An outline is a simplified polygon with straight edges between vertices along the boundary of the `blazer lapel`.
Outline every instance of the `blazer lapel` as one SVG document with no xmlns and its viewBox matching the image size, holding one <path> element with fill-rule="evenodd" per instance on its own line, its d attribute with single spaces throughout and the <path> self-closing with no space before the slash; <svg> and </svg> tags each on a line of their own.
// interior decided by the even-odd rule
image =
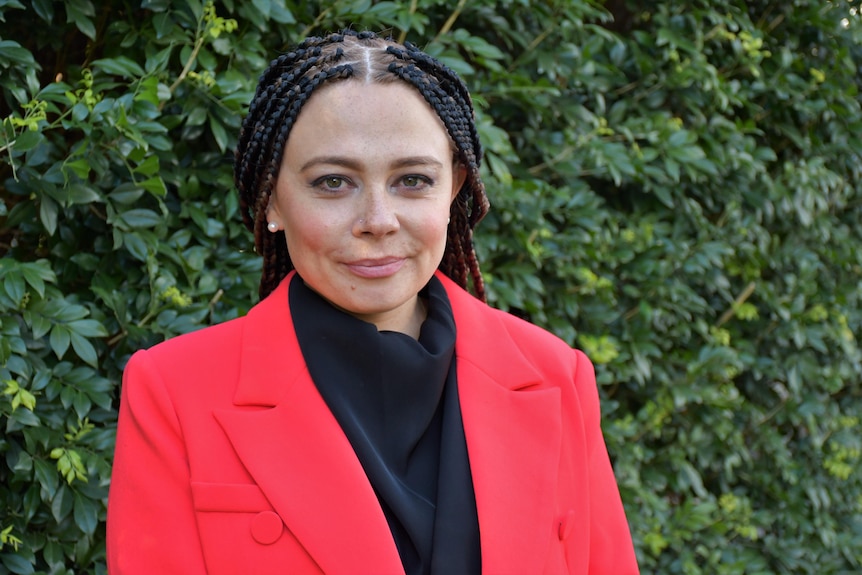
<svg viewBox="0 0 862 575">
<path fill-rule="evenodd" d="M 555 501 L 561 442 L 561 412 L 560 391 L 555 388 L 538 388 L 543 382 L 540 375 L 524 357 L 521 351 L 505 337 L 506 327 L 471 296 L 438 273 L 446 288 L 453 308 L 458 335 L 456 349 L 459 395 L 477 505 L 482 552 L 483 573 L 536 573 L 544 566 L 555 526 Z"/>
<path fill-rule="evenodd" d="M 315 387 L 305 367 L 290 318 L 287 287 L 292 273 L 271 296 L 252 309 L 245 320 L 241 377 L 235 397 L 236 409 L 216 411 L 215 416 L 229 438 L 243 464 L 292 533 L 325 572 L 333 575 L 354 573 L 358 566 L 376 573 L 403 573 L 403 568 L 390 531 L 375 494 L 349 442 Z"/>
</svg>

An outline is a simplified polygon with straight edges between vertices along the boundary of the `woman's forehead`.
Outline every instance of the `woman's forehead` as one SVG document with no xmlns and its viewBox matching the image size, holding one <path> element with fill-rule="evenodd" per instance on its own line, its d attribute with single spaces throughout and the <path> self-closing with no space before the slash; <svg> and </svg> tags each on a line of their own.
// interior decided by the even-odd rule
<svg viewBox="0 0 862 575">
<path fill-rule="evenodd" d="M 430 152 L 451 159 L 452 144 L 443 122 L 415 88 L 403 82 L 380 84 L 355 81 L 343 81 L 332 84 L 310 98 L 299 115 L 288 139 L 287 150 L 295 159 L 312 153 L 318 154 L 325 149 L 328 156 L 336 152 L 345 155 L 366 155 L 371 154 L 391 156 L 394 151 L 405 156 L 427 156 Z"/>
<path fill-rule="evenodd" d="M 372 134 L 381 130 L 384 123 L 400 123 L 406 126 L 418 123 L 435 132 L 434 127 L 446 134 L 446 128 L 438 112 L 433 108 L 416 88 L 404 81 L 398 81 L 391 83 L 370 83 L 351 79 L 334 82 L 326 86 L 321 86 L 307 101 L 297 117 L 297 121 L 312 121 L 319 125 L 324 124 L 331 126 L 361 126 Z"/>
</svg>

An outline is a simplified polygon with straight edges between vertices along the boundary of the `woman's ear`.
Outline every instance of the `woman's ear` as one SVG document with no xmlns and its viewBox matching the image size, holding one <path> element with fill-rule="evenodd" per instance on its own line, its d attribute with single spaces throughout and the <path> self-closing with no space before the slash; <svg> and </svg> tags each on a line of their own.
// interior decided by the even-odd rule
<svg viewBox="0 0 862 575">
<path fill-rule="evenodd" d="M 273 232 L 283 228 L 282 220 L 281 218 L 276 204 L 273 200 L 272 195 L 270 195 L 267 206 L 265 211 L 268 229 Z"/>
</svg>

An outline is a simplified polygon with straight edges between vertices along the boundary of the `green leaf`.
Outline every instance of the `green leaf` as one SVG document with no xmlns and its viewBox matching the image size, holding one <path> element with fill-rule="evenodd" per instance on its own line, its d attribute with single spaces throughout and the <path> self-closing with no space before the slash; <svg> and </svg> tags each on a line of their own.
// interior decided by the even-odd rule
<svg viewBox="0 0 862 575">
<path fill-rule="evenodd" d="M 77 393 L 73 398 L 72 405 L 79 419 L 83 419 L 88 416 L 92 407 L 92 403 L 89 397 L 83 393 Z"/>
<path fill-rule="evenodd" d="M 19 454 L 17 462 L 12 466 L 12 471 L 17 475 L 24 473 L 28 473 L 33 467 L 33 459 L 27 452 L 23 451 Z"/>
<path fill-rule="evenodd" d="M 176 23 L 169 12 L 166 11 L 159 14 L 156 14 L 151 21 L 156 32 L 156 38 L 159 39 L 169 36 L 174 29 Z M 168 47 L 169 51 L 172 47 Z M 149 66 L 147 66 L 147 67 L 149 71 Z"/>
<path fill-rule="evenodd" d="M 10 40 L 0 40 L 0 60 L 5 60 L 11 63 L 24 65 L 37 66 L 30 51 L 23 47 L 17 42 Z"/>
<path fill-rule="evenodd" d="M 40 208 L 40 219 L 45 229 L 49 235 L 53 235 L 57 230 L 59 210 L 59 206 L 52 198 L 47 195 L 43 195 L 41 199 Z"/>
<path fill-rule="evenodd" d="M 144 159 L 144 161 L 140 163 L 134 168 L 134 172 L 150 176 L 158 172 L 159 170 L 159 161 L 158 157 L 154 155 L 150 155 Z"/>
<path fill-rule="evenodd" d="M 95 532 L 98 524 L 98 513 L 99 509 L 95 501 L 85 496 L 76 490 L 75 494 L 74 515 L 75 523 L 82 532 L 91 535 Z"/>
<path fill-rule="evenodd" d="M 79 358 L 88 364 L 95 367 L 98 365 L 98 357 L 95 349 L 90 341 L 75 331 L 68 332 L 72 347 Z"/>
<path fill-rule="evenodd" d="M 101 323 L 93 319 L 82 319 L 72 321 L 67 324 L 68 328 L 74 332 L 84 337 L 104 337 L 108 335 L 107 331 Z"/>
<path fill-rule="evenodd" d="M 32 0 L 32 6 L 34 10 L 42 20 L 49 24 L 53 22 L 54 16 L 53 0 Z"/>
<path fill-rule="evenodd" d="M 684 164 L 691 163 L 704 159 L 705 155 L 703 151 L 700 147 L 690 145 L 685 147 L 675 148 L 669 148 L 667 151 L 670 156 L 677 161 Z"/>
<path fill-rule="evenodd" d="M 143 68 L 136 62 L 124 56 L 119 56 L 111 58 L 99 59 L 92 62 L 93 66 L 102 70 L 108 73 L 130 79 L 141 77 L 145 75 Z"/>
<path fill-rule="evenodd" d="M 212 117 L 209 123 L 211 131 L 220 151 L 225 152 L 228 146 L 228 135 L 223 125 L 216 118 Z"/>
<path fill-rule="evenodd" d="M 466 35 L 457 35 L 464 30 L 457 30 L 456 34 L 462 46 L 477 55 L 492 60 L 501 60 L 505 58 L 504 53 L 499 49 L 482 38 L 478 36 Z"/>
<path fill-rule="evenodd" d="M 663 187 L 655 187 L 652 191 L 661 202 L 665 206 L 669 208 L 674 208 L 674 201 L 671 190 L 667 188 Z"/>
<path fill-rule="evenodd" d="M 4 553 L 0 555 L 0 562 L 12 573 L 19 575 L 31 575 L 35 573 L 34 566 L 32 562 L 18 554 Z"/>
<path fill-rule="evenodd" d="M 157 13 L 165 11 L 169 9 L 171 0 L 142 0 L 141 8 L 152 11 Z"/>
<path fill-rule="evenodd" d="M 2 287 L 13 303 L 13 305 L 17 307 L 24 298 L 26 291 L 25 279 L 23 273 L 16 269 L 15 271 L 4 274 Z"/>
<path fill-rule="evenodd" d="M 90 0 L 65 0 L 67 16 L 67 22 L 74 23 L 81 32 L 92 40 L 96 40 L 96 33 L 95 26 L 91 18 L 95 15 L 95 11 Z"/>
<path fill-rule="evenodd" d="M 58 359 L 62 359 L 68 349 L 71 342 L 71 335 L 69 330 L 64 325 L 56 324 L 52 328 L 50 333 L 49 342 L 51 347 Z"/>
<path fill-rule="evenodd" d="M 700 497 L 707 497 L 707 492 L 704 487 L 700 473 L 688 462 L 682 462 L 680 465 L 680 474 L 684 484 L 686 484 L 691 487 L 695 494 Z"/>
<path fill-rule="evenodd" d="M 47 494 L 49 499 L 52 499 L 55 495 L 59 485 L 59 477 L 57 474 L 55 465 L 42 459 L 35 459 L 34 463 L 36 479 L 41 487 Z"/>
<path fill-rule="evenodd" d="M 36 148 L 39 146 L 44 144 L 45 139 L 41 131 L 28 130 L 17 135 L 14 142 L 11 146 L 11 150 L 17 153 L 27 152 Z"/>
<path fill-rule="evenodd" d="M 90 171 L 91 169 L 89 161 L 83 158 L 78 158 L 80 159 L 65 162 L 64 167 L 72 170 L 80 179 L 85 180 L 89 177 Z"/>
<path fill-rule="evenodd" d="M 29 314 L 25 312 L 25 318 L 30 322 L 33 333 L 33 339 L 41 339 L 44 335 L 48 333 L 53 325 L 49 319 L 40 314 Z"/>
<path fill-rule="evenodd" d="M 269 18 L 271 14 L 271 0 L 252 0 L 252 3 L 257 10 L 266 18 Z"/>
<path fill-rule="evenodd" d="M 270 7 L 270 15 L 273 21 L 280 24 L 295 24 L 296 20 L 293 14 L 285 5 L 284 0 L 272 0 Z"/>
<path fill-rule="evenodd" d="M 684 129 L 679 129 L 671 134 L 667 141 L 669 148 L 680 148 L 691 142 L 691 136 L 690 132 Z"/>
<path fill-rule="evenodd" d="M 139 234 L 133 233 L 122 234 L 123 245 L 127 248 L 134 258 L 142 262 L 146 262 L 148 258 L 148 247 L 147 243 Z"/>
<path fill-rule="evenodd" d="M 67 200 L 69 204 L 87 204 L 101 201 L 101 196 L 98 190 L 92 186 L 82 183 L 76 183 L 71 185 L 66 189 L 67 195 Z"/>
<path fill-rule="evenodd" d="M 74 503 L 74 495 L 71 489 L 66 484 L 61 484 L 51 502 L 51 511 L 55 521 L 58 523 L 62 522 L 72 511 Z"/>
<path fill-rule="evenodd" d="M 119 217 L 128 227 L 134 229 L 151 228 L 161 223 L 162 219 L 158 214 L 151 210 L 143 208 L 136 208 L 123 212 Z"/>
<path fill-rule="evenodd" d="M 157 175 L 138 183 L 139 186 L 156 197 L 163 197 L 168 193 L 163 179 Z"/>
<path fill-rule="evenodd" d="M 141 187 L 133 183 L 128 182 L 116 187 L 109 195 L 110 201 L 126 205 L 132 205 L 143 195 L 144 191 Z"/>
<path fill-rule="evenodd" d="M 45 284 L 42 275 L 35 271 L 32 266 L 26 264 L 21 266 L 21 273 L 28 283 L 37 293 L 40 297 L 44 297 L 45 289 Z"/>
<path fill-rule="evenodd" d="M 8 418 L 7 431 L 13 431 L 22 427 L 28 426 L 31 427 L 38 427 L 43 425 L 42 420 L 32 411 L 25 409 L 17 409 Z"/>
</svg>

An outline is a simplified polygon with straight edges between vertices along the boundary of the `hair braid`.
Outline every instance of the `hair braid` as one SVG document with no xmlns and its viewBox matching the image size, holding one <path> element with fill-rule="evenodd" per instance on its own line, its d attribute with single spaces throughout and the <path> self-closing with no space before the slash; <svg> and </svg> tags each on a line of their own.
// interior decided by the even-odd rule
<svg viewBox="0 0 862 575">
<path fill-rule="evenodd" d="M 263 256 L 263 269 L 259 291 L 262 299 L 294 268 L 282 233 L 270 233 L 267 229 L 267 212 L 289 134 L 305 103 L 321 85 L 350 78 L 383 83 L 402 81 L 412 85 L 422 96 L 443 123 L 454 145 L 455 158 L 467 171 L 465 182 L 451 206 L 446 248 L 439 269 L 465 289 L 471 284 L 477 298 L 485 300 L 485 290 L 473 242 L 473 229 L 487 212 L 489 205 L 479 171 L 482 154 L 471 99 L 466 87 L 455 72 L 409 43 L 402 46 L 390 40 L 384 40 L 372 33 L 347 30 L 341 33 L 307 39 L 292 51 L 275 59 L 261 76 L 242 127 L 235 155 L 235 182 L 240 194 L 240 205 L 244 223 L 254 233 L 255 249 Z"/>
</svg>

